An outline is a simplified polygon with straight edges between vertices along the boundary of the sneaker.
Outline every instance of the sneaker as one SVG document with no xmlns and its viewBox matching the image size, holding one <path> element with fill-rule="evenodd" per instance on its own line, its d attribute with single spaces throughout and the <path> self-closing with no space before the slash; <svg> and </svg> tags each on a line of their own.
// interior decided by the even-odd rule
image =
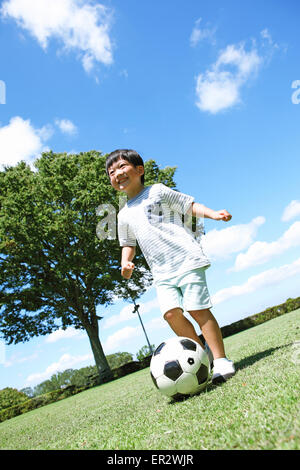
<svg viewBox="0 0 300 470">
<path fill-rule="evenodd" d="M 210 370 L 212 371 L 214 364 L 213 359 L 213 355 L 211 350 L 206 342 L 206 340 L 204 344 L 205 348 L 205 352 L 207 353 L 209 361 L 210 366 Z"/>
<path fill-rule="evenodd" d="M 228 358 L 221 358 L 214 360 L 214 366 L 213 370 L 212 383 L 215 384 L 219 384 L 224 382 L 235 374 L 235 369 L 234 365 L 232 361 L 227 359 Z"/>
</svg>

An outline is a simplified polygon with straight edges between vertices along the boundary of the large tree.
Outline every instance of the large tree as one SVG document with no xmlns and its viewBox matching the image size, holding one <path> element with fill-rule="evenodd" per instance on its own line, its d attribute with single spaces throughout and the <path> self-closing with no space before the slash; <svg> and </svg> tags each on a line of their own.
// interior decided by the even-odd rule
<svg viewBox="0 0 300 470">
<path fill-rule="evenodd" d="M 78 154 L 54 153 L 50 151 L 45 153 L 36 161 L 34 170 L 23 162 L 13 167 L 6 167 L 0 174 L 0 333 L 8 344 L 24 342 L 35 336 L 46 335 L 60 328 L 74 327 L 87 332 L 101 380 L 105 381 L 111 374 L 99 337 L 99 322 L 101 318 L 97 313 L 98 305 L 107 306 L 117 297 L 125 299 L 138 298 L 152 280 L 144 259 L 138 250 L 135 262 L 136 268 L 130 282 L 122 279 L 120 273 L 120 249 L 113 224 L 120 205 L 119 194 L 112 189 L 105 171 L 105 156 L 96 151 L 84 152 Z M 176 168 L 159 169 L 154 160 L 145 163 L 146 172 L 145 185 L 160 182 L 175 188 L 173 177 Z M 96 235 L 97 226 L 101 234 Z"/>
</svg>

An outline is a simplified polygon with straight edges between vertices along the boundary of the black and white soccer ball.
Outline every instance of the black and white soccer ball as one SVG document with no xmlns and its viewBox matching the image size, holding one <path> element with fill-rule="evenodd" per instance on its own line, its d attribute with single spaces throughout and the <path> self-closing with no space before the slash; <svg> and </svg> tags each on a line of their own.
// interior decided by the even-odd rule
<svg viewBox="0 0 300 470">
<path fill-rule="evenodd" d="M 153 354 L 150 364 L 150 371 L 152 379 L 155 385 L 161 393 L 169 397 L 177 398 L 181 396 L 192 395 L 199 392 L 205 388 L 210 376 L 210 364 L 207 354 L 199 344 L 190 338 L 176 336 L 167 340 L 159 345 Z"/>
</svg>

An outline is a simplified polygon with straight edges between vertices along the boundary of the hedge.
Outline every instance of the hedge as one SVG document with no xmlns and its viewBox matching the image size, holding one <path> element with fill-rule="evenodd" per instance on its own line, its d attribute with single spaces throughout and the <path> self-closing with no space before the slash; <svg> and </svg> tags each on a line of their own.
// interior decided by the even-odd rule
<svg viewBox="0 0 300 470">
<path fill-rule="evenodd" d="M 300 308 L 300 297 L 293 299 L 287 299 L 287 301 L 279 305 L 268 308 L 261 312 L 245 318 L 228 325 L 221 327 L 222 337 L 225 338 L 263 323 L 267 321 L 282 315 Z M 204 341 L 203 335 L 199 335 L 200 339 Z"/>
<path fill-rule="evenodd" d="M 47 393 L 27 400 L 22 403 L 13 406 L 0 411 L 0 423 L 6 420 L 22 414 L 40 407 L 60 400 L 71 396 L 80 392 L 84 390 L 89 387 L 82 387 L 80 388 L 72 385 L 67 387 L 53 391 Z"/>
<path fill-rule="evenodd" d="M 300 308 L 300 297 L 294 299 L 287 299 L 287 301 L 279 305 L 268 308 L 262 312 L 253 315 L 241 320 L 225 326 L 221 328 L 222 334 L 224 338 L 245 330 L 263 323 L 267 321 L 282 315 Z"/>
</svg>

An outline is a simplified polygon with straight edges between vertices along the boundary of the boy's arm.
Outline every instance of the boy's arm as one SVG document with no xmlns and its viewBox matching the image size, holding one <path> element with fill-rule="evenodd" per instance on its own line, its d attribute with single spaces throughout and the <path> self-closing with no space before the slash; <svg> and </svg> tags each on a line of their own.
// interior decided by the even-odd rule
<svg viewBox="0 0 300 470">
<path fill-rule="evenodd" d="M 231 220 L 232 216 L 231 215 L 227 210 L 223 209 L 224 210 L 215 211 L 204 206 L 204 205 L 197 203 L 192 203 L 191 207 L 188 212 L 190 214 L 198 218 L 203 217 L 205 218 L 209 218 L 215 220 L 222 220 L 226 222 Z"/>
<path fill-rule="evenodd" d="M 121 265 L 121 272 L 122 276 L 126 279 L 130 279 L 131 276 L 134 268 L 134 263 L 133 265 L 132 261 L 135 255 L 135 247 L 133 246 L 125 246 L 122 248 Z"/>
</svg>

